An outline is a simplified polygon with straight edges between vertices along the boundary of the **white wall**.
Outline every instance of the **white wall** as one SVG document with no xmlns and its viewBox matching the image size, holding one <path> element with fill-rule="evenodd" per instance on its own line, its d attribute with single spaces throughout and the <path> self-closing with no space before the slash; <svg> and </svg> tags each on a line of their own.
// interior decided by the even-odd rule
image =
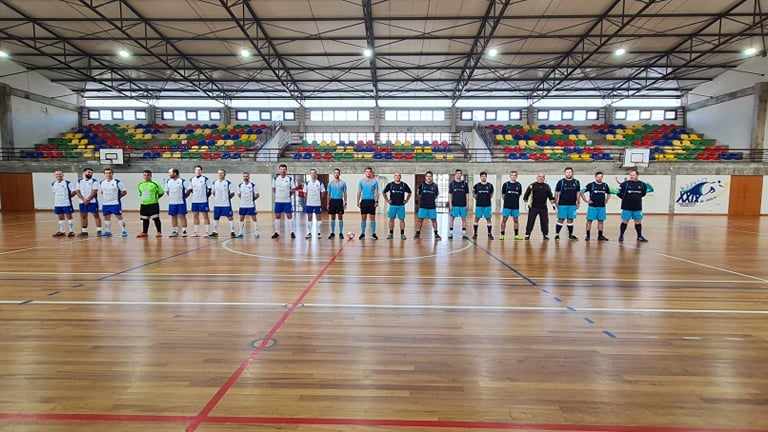
<svg viewBox="0 0 768 432">
<path fill-rule="evenodd" d="M 764 215 L 768 215 L 768 175 L 763 177 L 762 201 L 761 206 L 761 214 Z"/>
<path fill-rule="evenodd" d="M 687 117 L 687 126 L 706 138 L 716 138 L 719 145 L 725 145 L 732 149 L 749 149 L 751 145 L 752 126 L 755 95 L 745 97 L 688 112 Z"/>
<path fill-rule="evenodd" d="M 42 75 L 33 71 L 28 71 L 23 67 L 18 65 L 7 59 L 0 59 L 0 82 L 7 84 L 11 87 L 20 90 L 55 99 L 59 101 L 77 105 L 80 103 L 79 97 L 68 88 L 59 84 L 53 83 Z"/>
<path fill-rule="evenodd" d="M 46 144 L 48 139 L 57 136 L 62 132 L 70 130 L 78 126 L 78 113 L 76 112 L 13 96 L 11 96 L 11 119 L 13 127 L 14 146 L 20 148 L 32 147 L 36 144 Z"/>
<path fill-rule="evenodd" d="M 709 99 L 713 97 L 743 89 L 755 87 L 754 85 L 765 80 L 765 74 L 768 74 L 768 57 L 763 57 L 757 56 L 745 62 L 735 69 L 728 70 L 709 82 L 703 83 L 690 92 L 688 96 L 688 103 L 692 103 Z"/>
</svg>

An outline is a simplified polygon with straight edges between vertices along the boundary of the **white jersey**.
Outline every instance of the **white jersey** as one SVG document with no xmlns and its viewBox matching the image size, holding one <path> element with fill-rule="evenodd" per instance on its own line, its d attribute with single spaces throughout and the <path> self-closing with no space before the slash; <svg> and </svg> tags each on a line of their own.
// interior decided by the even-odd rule
<svg viewBox="0 0 768 432">
<path fill-rule="evenodd" d="M 321 206 L 321 194 L 325 192 L 326 190 L 323 184 L 319 179 L 314 181 L 310 180 L 305 182 L 304 188 L 306 195 L 306 206 L 319 207 Z"/>
<path fill-rule="evenodd" d="M 93 178 L 90 179 L 80 178 L 77 183 L 76 189 L 79 190 L 82 196 L 87 199 L 92 194 L 94 190 L 98 192 L 99 186 L 99 181 Z M 98 194 L 93 198 L 97 200 Z M 81 198 L 80 200 L 81 204 L 83 201 Z"/>
<path fill-rule="evenodd" d="M 106 180 L 102 180 L 99 185 L 99 189 L 102 195 L 103 205 L 120 205 L 122 192 L 126 190 L 124 184 L 118 179 L 114 179 L 110 181 Z"/>
<path fill-rule="evenodd" d="M 272 183 L 272 187 L 275 192 L 275 203 L 291 203 L 291 191 L 296 189 L 296 184 L 292 176 L 287 175 L 284 177 L 278 175 L 274 177 Z"/>
<path fill-rule="evenodd" d="M 240 208 L 255 208 L 255 195 L 259 194 L 259 191 L 255 183 L 250 182 L 248 183 L 241 183 L 238 187 L 239 194 L 240 198 Z"/>
<path fill-rule="evenodd" d="M 52 188 L 54 200 L 54 207 L 72 207 L 71 194 L 74 190 L 72 183 L 67 180 L 62 180 L 61 182 L 55 181 L 52 184 Z"/>
<path fill-rule="evenodd" d="M 164 188 L 169 200 L 169 205 L 186 205 L 186 193 L 190 187 L 189 182 L 180 178 L 172 179 L 168 178 Z"/>
<path fill-rule="evenodd" d="M 213 207 L 231 207 L 231 200 L 230 195 L 235 192 L 232 183 L 228 180 L 217 180 L 212 183 Z"/>
<path fill-rule="evenodd" d="M 189 181 L 193 192 L 190 196 L 191 203 L 208 203 L 208 199 L 211 188 L 211 182 L 209 178 L 202 175 L 198 177 L 196 176 L 191 178 Z"/>
</svg>

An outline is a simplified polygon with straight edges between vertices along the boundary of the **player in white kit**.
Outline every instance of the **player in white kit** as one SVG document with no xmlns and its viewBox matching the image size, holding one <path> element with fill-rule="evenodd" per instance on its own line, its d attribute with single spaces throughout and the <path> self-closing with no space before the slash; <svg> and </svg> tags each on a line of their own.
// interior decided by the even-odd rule
<svg viewBox="0 0 768 432">
<path fill-rule="evenodd" d="M 55 173 L 55 181 L 51 183 L 54 202 L 54 212 L 57 216 L 59 230 L 52 236 L 57 237 L 64 237 L 62 236 L 74 237 L 74 222 L 72 218 L 73 209 L 71 198 L 75 196 L 76 192 L 73 184 L 64 178 L 64 173 L 58 169 Z M 65 220 L 67 221 L 69 232 L 68 235 L 65 230 Z"/>
<path fill-rule="evenodd" d="M 88 214 L 93 213 L 97 228 L 97 235 L 101 236 L 102 224 L 99 212 L 98 195 L 99 181 L 93 178 L 93 170 L 90 168 L 84 168 L 82 174 L 82 178 L 79 179 L 76 186 L 76 193 L 80 201 L 79 209 L 80 213 L 82 231 L 78 236 L 83 237 L 88 236 Z"/>
<path fill-rule="evenodd" d="M 207 238 L 210 230 L 209 205 L 209 198 L 211 194 L 211 183 L 210 179 L 202 174 L 202 167 L 198 165 L 194 168 L 195 176 L 191 177 L 189 181 L 192 189 L 192 193 L 190 197 L 191 203 L 191 209 L 194 219 L 194 229 L 192 237 L 199 237 L 199 232 L 200 214 L 203 214 L 204 224 L 204 234 Z"/>
<path fill-rule="evenodd" d="M 292 205 L 291 198 L 296 190 L 296 184 L 292 176 L 287 176 L 287 167 L 284 163 L 279 166 L 279 173 L 273 178 L 272 185 L 272 191 L 274 195 L 275 231 L 272 237 L 274 240 L 280 236 L 279 232 L 280 220 L 283 213 L 286 213 L 286 224 L 290 231 L 291 238 L 295 238 L 292 217 Z"/>
<path fill-rule="evenodd" d="M 172 231 L 169 237 L 178 237 L 178 223 L 180 218 L 182 229 L 182 237 L 187 237 L 187 217 L 186 219 L 187 209 L 186 200 L 192 192 L 189 182 L 179 177 L 179 170 L 175 168 L 171 168 L 168 173 L 169 177 L 166 181 L 165 186 L 165 193 L 169 200 L 169 208 L 168 213 L 171 217 Z"/>
<path fill-rule="evenodd" d="M 102 211 L 104 218 L 105 230 L 101 236 L 108 237 L 112 236 L 111 229 L 111 216 L 115 215 L 119 222 L 121 229 L 121 237 L 127 237 L 126 223 L 123 219 L 122 214 L 121 200 L 127 193 L 125 186 L 119 179 L 115 179 L 113 170 L 107 167 L 104 171 L 104 178 L 99 185 L 99 190 L 102 200 Z"/>
<path fill-rule="evenodd" d="M 260 196 L 258 188 L 255 183 L 250 182 L 250 174 L 247 172 L 243 172 L 243 181 L 238 187 L 238 196 L 240 201 L 239 212 L 239 232 L 236 238 L 243 238 L 244 234 L 245 220 L 246 216 L 250 216 L 252 220 L 254 233 L 254 238 L 260 238 L 256 207 L 256 201 Z"/>
<path fill-rule="evenodd" d="M 233 214 L 231 203 L 231 199 L 235 194 L 234 185 L 228 180 L 226 180 L 226 171 L 222 169 L 218 169 L 218 178 L 212 184 L 212 194 L 214 198 L 213 203 L 214 207 L 213 216 L 214 220 L 213 227 L 213 232 L 209 233 L 209 237 L 219 237 L 218 231 L 219 221 L 221 216 L 225 216 L 229 220 L 231 237 L 235 238 Z"/>
<path fill-rule="evenodd" d="M 320 229 L 318 224 L 320 216 L 322 212 L 322 201 L 323 195 L 326 191 L 324 184 L 317 178 L 317 173 L 316 169 L 310 169 L 310 179 L 305 182 L 304 189 L 306 196 L 306 201 L 305 210 L 307 217 L 307 232 L 306 239 L 310 239 L 313 230 L 317 232 L 317 237 L 320 238 Z"/>
</svg>

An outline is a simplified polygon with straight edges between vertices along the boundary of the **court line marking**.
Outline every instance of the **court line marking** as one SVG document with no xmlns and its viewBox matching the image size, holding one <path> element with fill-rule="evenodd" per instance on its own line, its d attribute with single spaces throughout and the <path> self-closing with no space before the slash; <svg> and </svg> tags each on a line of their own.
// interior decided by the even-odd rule
<svg viewBox="0 0 768 432">
<path fill-rule="evenodd" d="M 656 254 L 664 257 L 699 266 L 715 270 L 732 274 L 759 281 L 763 283 L 768 283 L 768 279 L 765 279 L 750 275 L 738 272 L 724 268 L 703 263 L 682 258 L 666 254 L 659 252 L 653 252 Z"/>
<path fill-rule="evenodd" d="M 268 333 L 261 338 L 261 343 L 251 351 L 249 355 L 231 375 L 206 404 L 195 417 L 185 430 L 188 432 L 194 432 L 204 422 L 226 394 L 230 390 L 245 371 L 254 361 L 296 310 L 302 304 L 302 300 L 306 297 L 342 253 L 347 245 L 351 242 L 351 239 L 343 243 L 340 247 L 313 279 L 288 308 L 273 326 Z"/>
<path fill-rule="evenodd" d="M 473 243 L 469 243 L 468 245 L 458 249 L 453 249 L 442 253 L 438 253 L 427 255 L 423 255 L 411 257 L 405 257 L 399 258 L 387 257 L 379 259 L 348 259 L 338 260 L 339 263 L 355 263 L 378 262 L 405 261 L 425 259 L 450 255 L 462 252 L 473 247 Z M 232 253 L 251 257 L 274 260 L 296 262 L 296 261 L 307 262 L 307 258 L 288 258 L 268 256 L 267 255 L 253 254 L 233 249 L 228 245 L 229 240 L 222 243 L 222 248 Z"/>
<path fill-rule="evenodd" d="M 429 310 L 479 310 L 502 311 L 569 311 L 568 306 L 523 306 L 471 305 L 448 305 L 388 304 L 368 304 L 312 303 L 300 303 L 304 307 L 354 309 L 396 309 Z M 148 301 L 69 301 L 39 300 L 30 304 L 35 305 L 71 305 L 136 306 L 231 306 L 254 307 L 285 307 L 286 302 L 216 302 Z M 722 309 L 693 309 L 633 308 L 576 307 L 576 311 L 582 312 L 587 311 L 593 312 L 664 313 L 719 314 L 745 314 L 768 315 L 768 310 Z M 0 300 L 0 304 L 18 304 L 25 299 L 16 299 L 14 300 Z"/>
<path fill-rule="evenodd" d="M 271 425 L 281 424 L 285 425 L 334 426 L 361 426 L 376 427 L 460 429 L 476 430 L 520 430 L 565 432 L 569 431 L 596 432 L 768 432 L 764 429 L 737 429 L 659 426 L 596 425 L 563 423 L 559 424 L 499 422 L 487 421 L 457 420 L 434 420 L 366 418 L 328 418 L 306 417 L 210 416 L 202 423 L 213 424 Z M 61 413 L 39 414 L 21 413 L 0 413 L 0 420 L 37 421 L 121 422 L 132 423 L 184 423 L 195 417 L 189 416 L 117 414 Z"/>
<path fill-rule="evenodd" d="M 4 255 L 9 254 L 26 251 L 36 249 L 43 248 L 40 246 L 36 246 L 34 247 L 30 247 L 21 249 L 13 250 L 2 252 L 0 252 L 0 255 Z"/>
</svg>

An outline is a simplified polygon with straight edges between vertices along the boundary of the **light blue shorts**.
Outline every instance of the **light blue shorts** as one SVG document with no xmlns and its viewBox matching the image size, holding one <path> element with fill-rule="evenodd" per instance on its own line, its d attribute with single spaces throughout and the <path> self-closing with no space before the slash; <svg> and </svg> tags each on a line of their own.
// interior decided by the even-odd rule
<svg viewBox="0 0 768 432">
<path fill-rule="evenodd" d="M 419 208 L 418 213 L 418 218 L 421 219 L 435 219 L 437 218 L 437 214 L 436 209 L 429 209 Z"/>
<path fill-rule="evenodd" d="M 482 206 L 484 207 L 477 206 L 475 209 L 475 219 L 485 218 L 489 220 L 492 216 L 492 207 L 490 206 Z"/>
<path fill-rule="evenodd" d="M 388 211 L 388 218 L 392 219 L 397 218 L 401 220 L 405 220 L 405 206 L 403 205 L 390 205 Z"/>
<path fill-rule="evenodd" d="M 576 219 L 576 205 L 565 205 L 563 206 L 558 206 L 557 215 L 557 219 Z"/>
<path fill-rule="evenodd" d="M 450 216 L 456 218 L 454 217 L 466 218 L 467 216 L 467 211 L 466 206 L 453 206 L 451 211 Z"/>
<path fill-rule="evenodd" d="M 588 221 L 599 220 L 597 221 L 602 221 L 606 220 L 606 207 L 598 207 L 588 206 L 587 215 L 586 217 Z"/>
<path fill-rule="evenodd" d="M 520 210 L 518 209 L 513 209 L 503 208 L 502 213 L 502 217 L 508 218 L 509 217 L 518 218 L 520 214 Z"/>
<path fill-rule="evenodd" d="M 641 220 L 643 219 L 643 215 L 642 211 L 641 211 L 622 210 L 621 217 L 622 221 L 627 221 L 631 219 L 637 220 Z"/>
</svg>

